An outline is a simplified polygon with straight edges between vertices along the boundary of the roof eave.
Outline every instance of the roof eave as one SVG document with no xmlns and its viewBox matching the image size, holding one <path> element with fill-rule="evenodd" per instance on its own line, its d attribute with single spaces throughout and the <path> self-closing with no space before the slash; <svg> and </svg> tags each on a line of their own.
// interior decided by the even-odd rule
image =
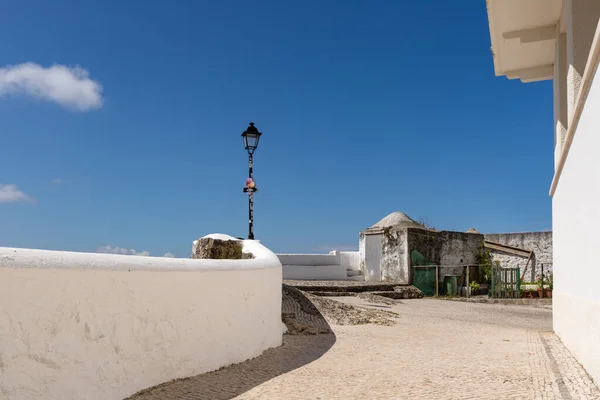
<svg viewBox="0 0 600 400">
<path fill-rule="evenodd" d="M 504 73 L 501 69 L 501 64 L 499 60 L 499 55 L 495 51 L 498 47 L 497 39 L 494 34 L 495 30 L 492 1 L 486 0 L 486 6 L 488 18 L 488 22 L 490 37 L 491 45 L 490 50 L 492 54 L 495 76 L 504 76 Z"/>
<path fill-rule="evenodd" d="M 541 8 L 547 4 L 542 0 L 527 0 L 527 13 L 520 14 L 520 20 L 512 20 L 511 15 L 517 15 L 521 3 L 514 1 L 510 4 L 496 0 L 486 0 L 486 6 L 494 70 L 495 76 L 505 76 L 509 79 L 519 79 L 523 82 L 531 82 L 554 79 L 554 53 L 555 43 L 561 20 L 561 14 L 562 6 L 559 0 L 552 0 L 545 9 Z M 545 10 L 544 14 L 536 13 L 536 9 Z"/>
</svg>

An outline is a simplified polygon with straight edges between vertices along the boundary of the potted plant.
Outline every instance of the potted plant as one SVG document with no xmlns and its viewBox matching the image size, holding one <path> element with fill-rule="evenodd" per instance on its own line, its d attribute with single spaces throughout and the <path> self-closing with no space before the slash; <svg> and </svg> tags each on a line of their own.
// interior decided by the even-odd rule
<svg viewBox="0 0 600 400">
<path fill-rule="evenodd" d="M 546 283 L 542 280 L 542 276 L 540 275 L 538 275 L 536 280 L 538 296 L 541 298 L 544 295 L 543 290 L 543 284 Z"/>
<path fill-rule="evenodd" d="M 544 295 L 548 298 L 552 298 L 553 282 L 553 273 L 549 271 L 545 277 L 546 278 L 545 287 L 545 291 Z"/>
<path fill-rule="evenodd" d="M 538 275 L 538 279 L 537 279 L 536 283 L 538 287 L 538 291 L 539 297 L 544 297 L 548 298 L 552 298 L 553 280 L 553 276 L 552 272 L 548 272 L 548 273 L 544 275 L 544 279 L 542 281 L 541 275 Z"/>
<path fill-rule="evenodd" d="M 538 296 L 538 292 L 537 290 L 532 288 L 532 285 L 536 285 L 536 282 L 521 282 L 521 286 L 520 288 L 521 293 L 521 297 L 526 298 L 537 298 Z"/>
</svg>

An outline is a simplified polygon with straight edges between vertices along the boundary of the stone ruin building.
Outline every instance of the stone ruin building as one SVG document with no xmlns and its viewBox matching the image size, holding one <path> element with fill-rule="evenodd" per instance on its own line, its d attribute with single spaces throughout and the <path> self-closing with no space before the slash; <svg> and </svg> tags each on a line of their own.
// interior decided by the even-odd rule
<svg viewBox="0 0 600 400">
<path fill-rule="evenodd" d="M 394 212 L 369 228 L 360 232 L 359 239 L 360 266 L 366 281 L 396 281 L 411 285 L 412 281 L 413 266 L 438 265 L 441 269 L 439 279 L 443 279 L 443 275 L 456 275 L 462 273 L 464 266 L 477 266 L 477 257 L 482 243 L 491 254 L 494 260 L 499 262 L 501 267 L 520 267 L 524 281 L 535 281 L 543 264 L 545 273 L 552 271 L 552 232 L 531 232 L 521 233 L 483 234 L 472 228 L 466 232 L 442 231 L 427 228 L 402 212 Z M 478 269 L 474 268 L 473 273 L 477 273 Z"/>
</svg>

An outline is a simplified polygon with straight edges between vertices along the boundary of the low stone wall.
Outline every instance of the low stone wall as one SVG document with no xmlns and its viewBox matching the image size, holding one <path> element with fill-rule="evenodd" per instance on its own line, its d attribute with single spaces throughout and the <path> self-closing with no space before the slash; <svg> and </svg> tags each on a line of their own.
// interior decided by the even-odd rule
<svg viewBox="0 0 600 400">
<path fill-rule="evenodd" d="M 544 266 L 544 273 L 552 272 L 553 254 L 552 231 L 545 231 L 541 232 L 505 233 L 499 234 L 487 234 L 484 236 L 486 240 L 534 252 L 534 255 L 530 261 L 524 277 L 525 281 L 535 281 L 537 276 L 541 273 L 542 263 Z M 496 260 L 500 261 L 502 267 L 511 268 L 520 267 L 522 272 L 527 262 L 527 258 L 495 250 L 491 251 L 495 261 Z"/>
<path fill-rule="evenodd" d="M 281 319 L 281 264 L 276 256 L 256 241 L 244 241 L 244 252 L 251 252 L 256 258 L 243 260 L 198 260 L 64 252 L 8 248 L 0 248 L 0 372 L 0 392 L 4 398 L 15 399 L 99 400 L 124 398 L 141 390 L 170 380 L 193 376 L 256 357 L 267 349 L 281 345 L 284 328 Z"/>
</svg>

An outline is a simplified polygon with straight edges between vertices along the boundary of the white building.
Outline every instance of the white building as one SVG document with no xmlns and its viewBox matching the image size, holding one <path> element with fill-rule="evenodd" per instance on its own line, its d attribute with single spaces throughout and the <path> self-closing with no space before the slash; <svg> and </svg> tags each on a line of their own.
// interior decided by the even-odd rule
<svg viewBox="0 0 600 400">
<path fill-rule="evenodd" d="M 600 0 L 487 0 L 487 7 L 494 65 L 496 75 L 528 82 L 552 79 L 554 88 L 554 108 L 555 172 L 550 187 L 553 211 L 553 235 L 554 281 L 553 300 L 554 330 L 563 342 L 599 385 L 600 381 L 600 266 L 596 264 L 597 248 L 600 244 L 600 95 L 600 77 L 597 69 L 600 55 L 600 30 L 598 26 L 600 14 Z"/>
</svg>

